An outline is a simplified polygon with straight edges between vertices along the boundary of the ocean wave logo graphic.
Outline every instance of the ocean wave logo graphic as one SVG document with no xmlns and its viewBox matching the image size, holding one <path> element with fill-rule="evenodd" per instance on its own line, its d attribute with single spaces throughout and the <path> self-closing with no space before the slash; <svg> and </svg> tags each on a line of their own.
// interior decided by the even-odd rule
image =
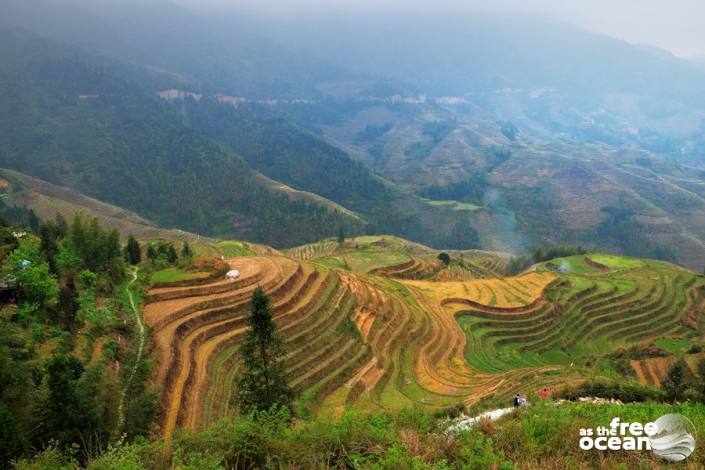
<svg viewBox="0 0 705 470">
<path fill-rule="evenodd" d="M 684 460 L 694 451 L 696 446 L 695 439 L 695 427 L 689 419 L 679 414 L 667 414 L 659 418 L 655 421 L 658 431 L 649 438 L 652 449 L 655 454 L 670 462 L 679 462 Z"/>
</svg>

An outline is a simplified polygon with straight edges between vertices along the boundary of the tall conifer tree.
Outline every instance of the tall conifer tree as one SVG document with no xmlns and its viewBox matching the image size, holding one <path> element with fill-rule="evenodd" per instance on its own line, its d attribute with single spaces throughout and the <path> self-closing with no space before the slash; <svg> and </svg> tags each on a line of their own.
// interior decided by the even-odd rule
<svg viewBox="0 0 705 470">
<path fill-rule="evenodd" d="M 140 246 L 136 239 L 131 235 L 128 237 L 126 249 L 127 259 L 131 265 L 138 265 L 141 261 L 141 251 Z"/>
<path fill-rule="evenodd" d="M 249 326 L 241 350 L 244 366 L 244 371 L 238 382 L 238 400 L 240 408 L 243 413 L 268 410 L 274 406 L 290 407 L 293 396 L 293 392 L 287 383 L 283 361 L 284 353 L 281 341 L 276 333 L 276 326 L 273 320 L 273 311 L 268 297 L 262 288 L 258 287 L 253 293 L 251 311 L 247 321 Z"/>
</svg>

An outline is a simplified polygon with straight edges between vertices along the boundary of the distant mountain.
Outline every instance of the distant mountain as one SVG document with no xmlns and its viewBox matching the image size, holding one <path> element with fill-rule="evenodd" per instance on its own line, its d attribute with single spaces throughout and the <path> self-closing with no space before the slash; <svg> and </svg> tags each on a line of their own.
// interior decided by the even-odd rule
<svg viewBox="0 0 705 470">
<path fill-rule="evenodd" d="M 98 199 L 131 209 L 165 227 L 175 227 L 216 236 L 235 236 L 282 246 L 313 240 L 324 234 L 331 237 L 341 225 L 351 233 L 362 231 L 363 225 L 360 219 L 307 199 L 293 199 L 285 192 L 274 189 L 260 179 L 236 152 L 181 124 L 178 116 L 159 98 L 115 74 L 113 70 L 95 64 L 81 51 L 16 31 L 0 30 L 0 137 L 0 165 L 75 189 Z"/>
<path fill-rule="evenodd" d="M 45 37 L 84 47 L 105 56 L 166 73 L 173 83 L 187 83 L 200 90 L 259 98 L 296 97 L 312 97 L 322 95 L 317 86 L 320 82 L 349 81 L 357 76 L 342 67 L 301 54 L 296 54 L 266 39 L 229 24 L 217 25 L 168 0 L 121 1 L 101 0 L 7 0 L 0 3 L 0 23 L 25 28 Z"/>
<path fill-rule="evenodd" d="M 703 76 L 686 62 L 667 53 L 655 53 L 655 49 L 631 44 L 602 35 L 589 32 L 570 25 L 537 17 L 467 11 L 445 11 L 441 8 L 435 12 L 395 11 L 383 8 L 372 14 L 365 13 L 320 17 L 310 15 L 270 25 L 268 29 L 289 47 L 338 63 L 358 72 L 393 77 L 417 85 L 420 92 L 432 94 L 470 95 L 508 89 L 530 89 L 551 88 L 561 93 L 629 93 L 689 101 L 694 104 L 705 105 L 705 93 L 700 86 Z M 671 86 L 664 88 L 662 78 L 668 75 Z M 270 18 L 261 21 L 276 21 Z"/>
<path fill-rule="evenodd" d="M 102 0 L 9 0 L 0 4 L 0 20 L 51 39 L 59 55 L 31 45 L 18 50 L 5 44 L 7 80 L 3 80 L 5 120 L 4 160 L 12 167 L 134 210 L 160 223 L 212 234 L 226 234 L 282 246 L 331 234 L 342 224 L 348 232 L 392 233 L 439 248 L 482 248 L 519 252 L 544 244 L 580 243 L 634 255 L 675 260 L 699 269 L 705 260 L 705 70 L 658 48 L 628 43 L 544 19 L 483 14 L 421 14 L 413 9 L 341 16 L 305 15 L 280 19 L 190 5 L 195 12 L 165 0 L 126 1 Z M 232 192 L 234 200 L 217 196 Z M 187 196 L 174 188 L 186 187 Z"/>
<path fill-rule="evenodd" d="M 545 141 L 564 135 L 578 140 L 641 146 L 647 150 L 677 152 L 683 147 L 698 151 L 691 141 L 697 137 L 705 109 L 705 72 L 689 62 L 657 48 L 632 44 L 583 30 L 571 25 L 529 16 L 516 16 L 475 12 L 419 12 L 412 8 L 404 11 L 377 9 L 375 14 L 353 13 L 343 16 L 307 15 L 278 22 L 278 17 L 259 17 L 250 20 L 290 49 L 340 65 L 357 73 L 386 78 L 406 83 L 413 94 L 459 102 L 474 116 L 492 117 L 497 121 L 511 121 Z M 601 122 L 597 126 L 592 122 L 597 114 Z M 635 137 L 635 128 L 646 132 Z"/>
<path fill-rule="evenodd" d="M 449 208 L 437 208 L 381 178 L 337 148 L 275 116 L 254 110 L 238 112 L 229 104 L 218 103 L 208 97 L 170 105 L 143 87 L 157 79 L 122 63 L 106 61 L 84 51 L 13 30 L 3 30 L 0 48 L 0 109 L 9 110 L 0 124 L 0 165 L 75 189 L 101 200 L 133 210 L 166 227 L 176 227 L 213 236 L 235 236 L 282 247 L 333 235 L 343 226 L 347 234 L 390 232 L 436 246 L 455 248 L 469 248 L 478 246 L 477 234 L 462 213 Z M 291 188 L 258 176 L 251 167 Z"/>
</svg>

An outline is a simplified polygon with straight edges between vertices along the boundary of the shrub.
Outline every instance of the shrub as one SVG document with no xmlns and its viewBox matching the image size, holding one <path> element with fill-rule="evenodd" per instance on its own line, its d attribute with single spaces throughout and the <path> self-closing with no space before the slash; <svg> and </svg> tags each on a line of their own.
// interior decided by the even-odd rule
<svg viewBox="0 0 705 470">
<path fill-rule="evenodd" d="M 665 379 L 662 384 L 665 396 L 669 401 L 680 401 L 684 399 L 687 386 L 685 375 L 685 367 L 682 361 L 679 361 L 670 368 Z"/>
<path fill-rule="evenodd" d="M 625 402 L 635 402 L 660 401 L 664 399 L 663 393 L 659 390 L 655 388 L 633 382 L 622 382 L 599 380 L 595 381 L 584 382 L 576 387 L 567 387 L 557 393 L 556 397 L 572 400 L 587 396 L 609 399 L 615 399 Z"/>
<path fill-rule="evenodd" d="M 466 412 L 466 407 L 464 403 L 458 403 L 456 405 L 439 409 L 434 411 L 433 416 L 437 418 L 449 418 L 454 419 L 458 417 Z"/>
</svg>

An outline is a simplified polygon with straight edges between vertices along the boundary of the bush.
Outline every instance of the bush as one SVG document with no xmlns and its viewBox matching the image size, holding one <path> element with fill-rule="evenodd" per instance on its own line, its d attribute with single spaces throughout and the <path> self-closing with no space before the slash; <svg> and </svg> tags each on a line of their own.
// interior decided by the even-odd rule
<svg viewBox="0 0 705 470">
<path fill-rule="evenodd" d="M 593 381 L 585 382 L 576 387 L 567 387 L 557 393 L 556 397 L 574 401 L 581 397 L 596 397 L 608 399 L 615 399 L 626 403 L 631 402 L 661 401 L 665 398 L 663 392 L 655 388 L 633 382 L 621 382 L 598 380 L 600 381 Z"/>
<path fill-rule="evenodd" d="M 466 407 L 464 403 L 460 403 L 453 406 L 441 408 L 433 412 L 433 416 L 436 418 L 449 418 L 454 419 L 458 417 L 466 412 Z"/>
</svg>

